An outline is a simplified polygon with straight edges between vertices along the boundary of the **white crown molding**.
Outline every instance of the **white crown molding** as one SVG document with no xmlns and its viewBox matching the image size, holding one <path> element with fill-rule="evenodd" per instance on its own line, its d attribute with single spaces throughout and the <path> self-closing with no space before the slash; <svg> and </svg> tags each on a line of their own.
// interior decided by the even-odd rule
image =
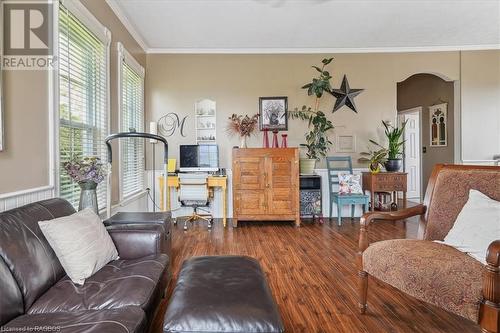
<svg viewBox="0 0 500 333">
<path fill-rule="evenodd" d="M 485 45 L 473 45 L 451 46 L 436 46 L 414 47 L 395 47 L 361 48 L 148 48 L 145 53 L 152 54 L 301 54 L 356 53 L 400 53 L 425 52 L 467 51 L 490 50 L 500 50 L 500 44 L 489 44 Z"/>
<path fill-rule="evenodd" d="M 149 48 L 143 37 L 135 28 L 121 8 L 117 0 L 105 0 L 108 5 L 109 6 L 131 35 L 146 53 Z"/>
</svg>

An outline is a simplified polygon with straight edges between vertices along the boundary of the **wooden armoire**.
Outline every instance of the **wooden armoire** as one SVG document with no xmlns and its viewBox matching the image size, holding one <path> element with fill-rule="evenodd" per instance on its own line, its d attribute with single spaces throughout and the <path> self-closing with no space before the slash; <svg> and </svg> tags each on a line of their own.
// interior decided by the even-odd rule
<svg viewBox="0 0 500 333">
<path fill-rule="evenodd" d="M 233 226 L 237 226 L 238 220 L 245 221 L 294 221 L 296 226 L 300 226 L 299 181 L 299 155 L 298 148 L 234 148 L 232 154 L 232 169 L 233 175 L 232 180 L 233 198 Z"/>
</svg>

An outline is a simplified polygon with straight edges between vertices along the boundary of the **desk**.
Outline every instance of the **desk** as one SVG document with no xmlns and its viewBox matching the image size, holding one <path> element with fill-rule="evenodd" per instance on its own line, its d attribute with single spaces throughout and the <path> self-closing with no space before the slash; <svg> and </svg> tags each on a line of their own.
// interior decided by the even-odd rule
<svg viewBox="0 0 500 333">
<path fill-rule="evenodd" d="M 399 191 L 403 192 L 403 207 L 406 207 L 407 178 L 407 173 L 399 172 L 382 172 L 375 174 L 370 173 L 372 172 L 362 172 L 362 181 L 363 191 L 367 190 L 370 191 L 371 209 L 373 211 L 375 206 L 374 203 L 375 192 L 389 192 L 394 193 Z M 397 193 L 393 201 L 397 203 Z"/>
<path fill-rule="evenodd" d="M 227 185 L 227 176 L 208 176 L 208 188 L 216 188 L 218 187 L 222 189 L 223 213 L 223 226 L 226 227 L 226 215 L 227 207 L 226 209 Z M 176 175 L 169 175 L 167 178 L 167 210 L 171 210 L 170 193 L 171 188 L 179 189 L 179 177 Z M 159 177 L 161 201 L 161 210 L 165 210 L 163 206 L 164 204 L 164 197 L 163 199 L 164 191 L 164 177 Z"/>
</svg>

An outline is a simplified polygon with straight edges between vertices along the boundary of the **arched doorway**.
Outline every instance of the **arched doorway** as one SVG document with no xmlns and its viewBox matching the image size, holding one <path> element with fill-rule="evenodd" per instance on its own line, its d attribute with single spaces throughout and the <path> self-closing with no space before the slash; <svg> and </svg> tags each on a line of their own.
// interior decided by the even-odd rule
<svg viewBox="0 0 500 333">
<path fill-rule="evenodd" d="M 407 132 L 407 141 L 405 145 L 405 170 L 408 174 L 409 182 L 409 193 L 411 187 L 415 187 L 414 198 L 422 197 L 433 167 L 436 163 L 454 163 L 455 159 L 455 117 L 459 116 L 455 114 L 455 92 L 456 86 L 455 82 L 446 80 L 438 75 L 427 73 L 417 73 L 402 81 L 397 83 L 397 102 L 398 118 L 402 120 L 408 119 L 410 125 Z"/>
</svg>

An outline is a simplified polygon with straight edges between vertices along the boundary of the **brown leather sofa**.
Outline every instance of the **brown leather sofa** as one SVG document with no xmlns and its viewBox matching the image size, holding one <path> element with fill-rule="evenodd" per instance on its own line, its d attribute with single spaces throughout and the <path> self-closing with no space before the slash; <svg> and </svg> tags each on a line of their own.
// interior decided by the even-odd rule
<svg viewBox="0 0 500 333">
<path fill-rule="evenodd" d="M 120 258 L 108 264 L 87 280 L 83 286 L 75 285 L 66 275 L 56 256 L 38 226 L 38 221 L 51 219 L 72 214 L 75 210 L 67 201 L 60 199 L 50 199 L 0 213 L 0 328 L 4 331 L 29 331 L 36 327 L 50 331 L 67 332 L 147 332 L 159 303 L 163 296 L 170 277 L 169 264 L 170 249 L 168 248 L 169 240 L 165 238 L 165 226 L 158 224 L 145 224 L 111 225 L 108 230 L 117 248 Z"/>
</svg>

